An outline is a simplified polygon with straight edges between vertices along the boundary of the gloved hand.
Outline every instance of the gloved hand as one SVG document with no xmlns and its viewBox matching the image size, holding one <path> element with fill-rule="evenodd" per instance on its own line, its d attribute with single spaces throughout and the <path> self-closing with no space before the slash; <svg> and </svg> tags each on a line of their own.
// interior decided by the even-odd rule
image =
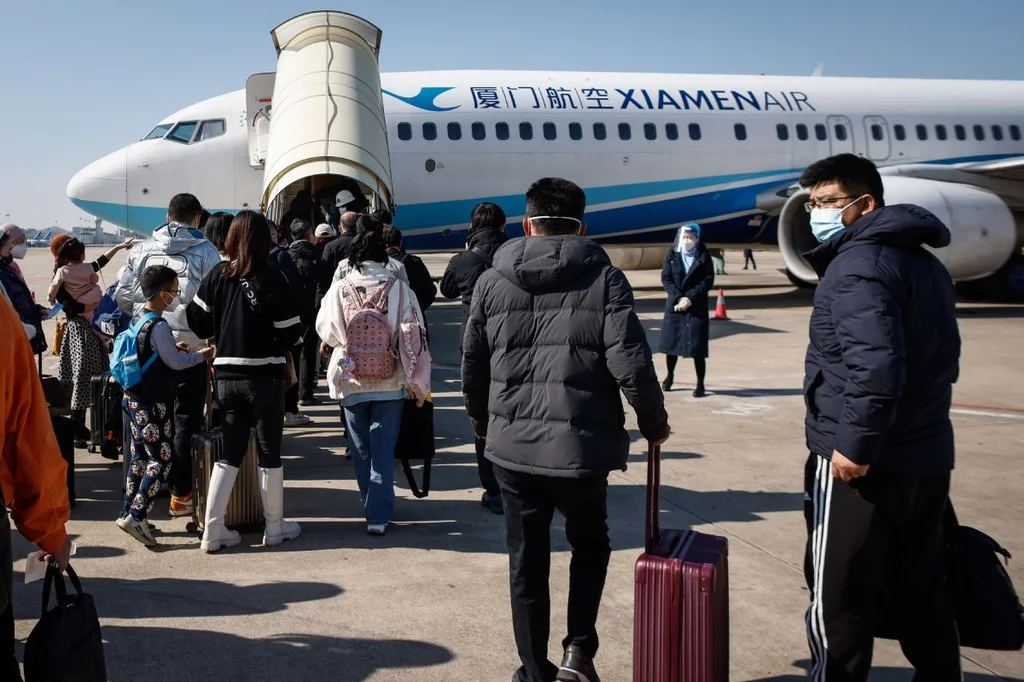
<svg viewBox="0 0 1024 682">
<path fill-rule="evenodd" d="M 677 303 L 674 307 L 674 312 L 683 312 L 687 310 L 692 304 L 689 298 L 683 297 Z"/>
</svg>

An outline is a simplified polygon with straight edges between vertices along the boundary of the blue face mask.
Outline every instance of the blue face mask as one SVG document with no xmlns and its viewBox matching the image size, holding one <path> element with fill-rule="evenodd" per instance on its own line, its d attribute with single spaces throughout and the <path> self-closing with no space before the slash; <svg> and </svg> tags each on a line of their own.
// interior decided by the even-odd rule
<svg viewBox="0 0 1024 682">
<path fill-rule="evenodd" d="M 843 208 L 815 208 L 810 211 L 810 225 L 812 233 L 819 242 L 824 242 L 846 229 L 842 219 L 843 213 L 849 208 L 864 198 L 860 197 Z"/>
</svg>

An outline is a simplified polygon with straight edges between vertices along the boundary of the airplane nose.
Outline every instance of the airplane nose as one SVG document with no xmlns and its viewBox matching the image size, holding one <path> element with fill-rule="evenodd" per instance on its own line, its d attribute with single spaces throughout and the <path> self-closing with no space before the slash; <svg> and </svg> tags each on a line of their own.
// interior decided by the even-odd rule
<svg viewBox="0 0 1024 682">
<path fill-rule="evenodd" d="M 67 195 L 71 202 L 83 210 L 108 222 L 122 226 L 127 224 L 127 204 L 126 200 L 127 188 L 126 174 L 127 160 L 127 149 L 121 149 L 102 158 L 88 165 L 72 177 L 67 186 Z"/>
</svg>

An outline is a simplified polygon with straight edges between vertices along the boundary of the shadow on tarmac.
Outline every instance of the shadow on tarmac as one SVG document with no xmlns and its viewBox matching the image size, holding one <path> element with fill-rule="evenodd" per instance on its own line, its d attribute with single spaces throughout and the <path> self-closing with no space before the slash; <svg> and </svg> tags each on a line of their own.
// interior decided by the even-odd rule
<svg viewBox="0 0 1024 682">
<path fill-rule="evenodd" d="M 907 682 L 913 678 L 914 672 L 912 668 L 880 667 L 873 667 L 869 675 L 870 682 Z M 993 675 L 965 672 L 962 676 L 963 682 L 993 682 L 998 680 L 1005 682 L 1024 682 L 1024 680 Z M 808 673 L 800 675 L 792 674 L 780 675 L 754 679 L 749 682 L 807 682 Z M 811 661 L 804 659 L 792 664 L 809 672 L 811 667 Z"/>
</svg>

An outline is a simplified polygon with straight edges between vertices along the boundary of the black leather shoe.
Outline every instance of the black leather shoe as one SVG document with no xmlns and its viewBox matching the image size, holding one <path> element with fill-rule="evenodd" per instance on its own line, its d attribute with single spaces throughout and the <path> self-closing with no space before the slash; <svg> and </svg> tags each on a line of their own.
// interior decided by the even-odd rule
<svg viewBox="0 0 1024 682">
<path fill-rule="evenodd" d="M 674 383 L 674 377 L 670 374 L 664 379 L 662 383 L 662 387 L 665 392 L 670 392 Z"/>
<path fill-rule="evenodd" d="M 706 396 L 705 390 L 703 386 L 698 386 L 693 392 L 693 397 L 697 398 L 701 398 Z"/>
<path fill-rule="evenodd" d="M 592 659 L 584 655 L 582 651 L 578 646 L 570 645 L 566 650 L 561 663 L 560 669 L 555 679 L 559 682 L 600 682 Z"/>
</svg>

